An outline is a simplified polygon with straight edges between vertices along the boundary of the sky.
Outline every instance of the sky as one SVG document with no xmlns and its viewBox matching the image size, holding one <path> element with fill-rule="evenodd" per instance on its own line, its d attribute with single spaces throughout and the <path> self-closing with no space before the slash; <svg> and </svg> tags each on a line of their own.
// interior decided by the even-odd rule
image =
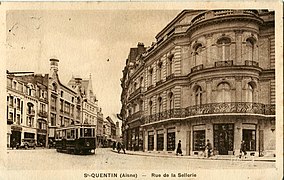
<svg viewBox="0 0 284 180">
<path fill-rule="evenodd" d="M 115 120 L 115 114 L 120 113 L 121 105 L 120 99 L 121 91 L 120 80 L 122 77 L 122 71 L 125 65 L 129 52 L 130 48 L 136 47 L 138 42 L 143 42 L 146 46 L 150 46 L 155 40 L 155 36 L 182 10 L 78 10 L 15 10 L 6 12 L 6 44 L 7 70 L 12 71 L 30 71 L 41 74 L 48 73 L 50 68 L 49 63 L 49 58 L 55 58 L 59 59 L 59 79 L 65 86 L 72 76 L 84 78 L 89 78 L 91 73 L 93 89 L 99 104 L 103 111 L 104 117 L 110 116 Z"/>
</svg>

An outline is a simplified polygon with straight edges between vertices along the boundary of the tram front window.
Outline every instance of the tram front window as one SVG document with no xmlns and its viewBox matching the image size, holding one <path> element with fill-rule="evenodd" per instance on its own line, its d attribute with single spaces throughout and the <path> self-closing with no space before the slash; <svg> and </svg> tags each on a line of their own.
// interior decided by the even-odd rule
<svg viewBox="0 0 284 180">
<path fill-rule="evenodd" d="M 92 137 L 92 129 L 88 128 L 85 128 L 84 131 L 84 137 Z"/>
</svg>

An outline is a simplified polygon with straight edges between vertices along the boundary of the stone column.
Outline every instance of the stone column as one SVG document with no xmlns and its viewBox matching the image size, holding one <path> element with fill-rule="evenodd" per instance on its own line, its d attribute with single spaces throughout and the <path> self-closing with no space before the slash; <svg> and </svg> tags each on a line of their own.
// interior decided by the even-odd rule
<svg viewBox="0 0 284 180">
<path fill-rule="evenodd" d="M 148 134 L 147 129 L 144 129 L 144 150 L 145 152 L 148 151 Z"/>
<path fill-rule="evenodd" d="M 206 63 L 204 64 L 204 68 L 207 67 L 212 67 L 214 66 L 214 62 L 213 61 L 214 57 L 212 57 L 213 52 L 212 49 L 213 51 L 212 44 L 213 44 L 212 37 L 213 34 L 211 33 L 206 35 L 205 35 L 207 47 L 206 54 Z"/>
<path fill-rule="evenodd" d="M 157 151 L 157 131 L 158 130 L 154 129 L 154 147 L 153 151 Z"/>
<path fill-rule="evenodd" d="M 236 49 L 235 53 L 236 51 L 236 56 L 234 64 L 237 65 L 241 65 L 242 63 L 242 52 L 243 54 L 242 49 L 242 35 L 243 31 L 241 30 L 235 30 L 236 42 Z"/>
<path fill-rule="evenodd" d="M 234 148 L 235 154 L 239 154 L 240 150 L 241 143 L 242 139 L 242 121 L 241 119 L 237 119 L 236 123 L 233 125 L 235 126 L 234 129 Z"/>
<path fill-rule="evenodd" d="M 164 147 L 163 151 L 166 152 L 167 150 L 167 130 L 168 129 L 164 128 Z"/>
<path fill-rule="evenodd" d="M 241 102 L 242 100 L 242 77 L 235 77 L 236 90 L 235 95 L 235 102 Z"/>
<path fill-rule="evenodd" d="M 206 82 L 206 103 L 211 103 L 212 101 L 211 102 L 212 92 L 212 79 L 207 79 Z"/>
</svg>

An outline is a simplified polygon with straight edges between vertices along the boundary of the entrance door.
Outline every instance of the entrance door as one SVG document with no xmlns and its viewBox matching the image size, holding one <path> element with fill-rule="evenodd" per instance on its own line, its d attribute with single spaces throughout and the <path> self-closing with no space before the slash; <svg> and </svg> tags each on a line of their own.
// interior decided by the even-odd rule
<svg viewBox="0 0 284 180">
<path fill-rule="evenodd" d="M 222 155 L 228 155 L 228 151 L 233 151 L 234 137 L 234 124 L 214 124 L 214 146 L 217 151 L 218 149 L 219 154 Z"/>
</svg>

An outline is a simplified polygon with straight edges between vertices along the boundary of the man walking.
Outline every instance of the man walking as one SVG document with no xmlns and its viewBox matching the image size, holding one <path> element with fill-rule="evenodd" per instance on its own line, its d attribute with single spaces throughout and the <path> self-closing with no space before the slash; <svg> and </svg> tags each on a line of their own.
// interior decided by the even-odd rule
<svg viewBox="0 0 284 180">
<path fill-rule="evenodd" d="M 206 153 L 208 159 L 211 155 L 212 148 L 212 144 L 210 143 L 209 139 L 207 139 L 207 143 L 205 147 L 205 151 L 207 151 L 207 155 Z"/>
</svg>

